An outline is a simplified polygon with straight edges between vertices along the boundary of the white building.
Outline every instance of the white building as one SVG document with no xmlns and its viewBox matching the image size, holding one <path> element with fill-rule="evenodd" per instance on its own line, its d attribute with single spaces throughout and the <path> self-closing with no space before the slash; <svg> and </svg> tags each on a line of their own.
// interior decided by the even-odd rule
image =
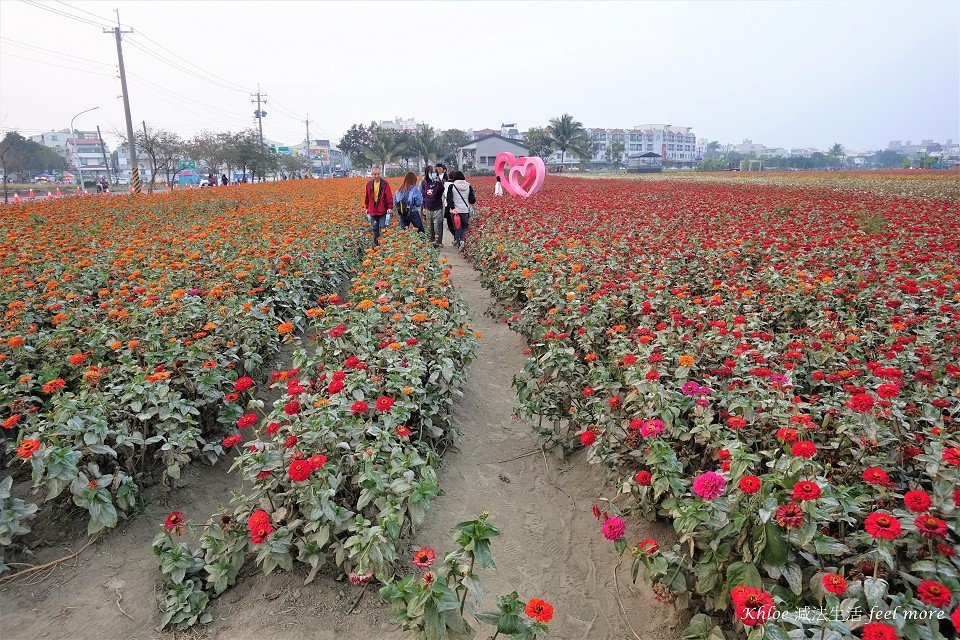
<svg viewBox="0 0 960 640">
<path fill-rule="evenodd" d="M 418 127 L 417 123 L 414 118 L 409 118 L 403 119 L 398 116 L 393 120 L 385 120 L 380 122 L 379 126 L 386 129 L 391 129 L 395 131 L 416 131 Z"/>
<path fill-rule="evenodd" d="M 610 165 L 607 159 L 608 151 L 615 142 L 622 143 L 624 149 L 621 163 L 626 163 L 629 158 L 652 152 L 660 155 L 665 164 L 677 166 L 692 166 L 698 157 L 697 148 L 697 138 L 690 127 L 651 124 L 638 126 L 630 129 L 615 129 L 591 128 L 587 130 L 593 141 L 597 143 L 599 149 L 589 163 L 593 165 Z M 579 164 L 579 160 L 575 157 L 571 159 L 568 152 L 564 165 Z M 551 158 L 551 162 L 560 162 L 560 154 L 556 153 Z"/>
<path fill-rule="evenodd" d="M 36 135 L 30 137 L 31 140 L 46 147 L 56 149 L 60 154 L 66 158 L 67 152 L 67 141 L 72 135 L 68 129 L 64 129 L 60 131 L 51 131 Z"/>
</svg>

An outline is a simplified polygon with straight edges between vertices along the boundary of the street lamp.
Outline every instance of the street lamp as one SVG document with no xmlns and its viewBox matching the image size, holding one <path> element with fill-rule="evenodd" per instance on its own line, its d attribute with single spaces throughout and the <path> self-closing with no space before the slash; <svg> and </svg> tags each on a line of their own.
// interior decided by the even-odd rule
<svg viewBox="0 0 960 640">
<path fill-rule="evenodd" d="M 74 120 L 80 115 L 98 109 L 99 105 L 94 107 L 87 109 L 76 114 L 71 120 L 71 125 L 70 127 L 71 135 L 75 141 L 74 144 L 76 149 L 76 136 L 74 128 Z M 81 159 L 77 153 L 77 167 L 80 179 L 80 186 L 82 192 L 85 189 L 84 184 Z"/>
</svg>

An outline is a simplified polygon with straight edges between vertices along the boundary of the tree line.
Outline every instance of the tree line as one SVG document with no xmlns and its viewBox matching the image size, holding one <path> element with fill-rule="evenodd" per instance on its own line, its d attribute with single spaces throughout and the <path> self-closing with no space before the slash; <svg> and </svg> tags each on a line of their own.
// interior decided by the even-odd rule
<svg viewBox="0 0 960 640">
<path fill-rule="evenodd" d="M 471 141 L 470 135 L 463 130 L 451 129 L 438 134 L 433 127 L 421 125 L 412 131 L 398 131 L 372 122 L 368 125 L 353 124 L 340 140 L 338 147 L 348 157 L 354 166 L 363 167 L 382 166 L 395 162 L 409 167 L 411 163 L 442 162 L 446 165 L 463 169 L 470 167 L 459 167 L 457 150 Z M 524 136 L 523 142 L 529 149 L 531 155 L 547 158 L 556 151 L 561 153 L 561 164 L 565 161 L 568 153 L 587 163 L 597 153 L 599 146 L 592 138 L 581 122 L 569 114 L 564 114 L 550 120 L 548 126 L 531 128 Z M 625 150 L 624 142 L 614 142 L 607 150 L 608 161 L 621 162 Z"/>
</svg>

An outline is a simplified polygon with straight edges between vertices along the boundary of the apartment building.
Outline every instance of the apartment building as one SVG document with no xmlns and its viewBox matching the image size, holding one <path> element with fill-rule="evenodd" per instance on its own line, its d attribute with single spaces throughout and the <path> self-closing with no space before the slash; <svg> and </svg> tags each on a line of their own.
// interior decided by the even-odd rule
<svg viewBox="0 0 960 640">
<path fill-rule="evenodd" d="M 698 158 L 696 146 L 697 139 L 691 127 L 686 127 L 662 124 L 648 124 L 625 129 L 587 128 L 592 140 L 599 146 L 589 165 L 604 166 L 610 164 L 608 150 L 612 150 L 613 143 L 618 142 L 623 144 L 623 156 L 620 161 L 625 164 L 629 158 L 649 153 L 658 153 L 665 164 L 675 166 L 692 166 Z M 563 164 L 579 164 L 579 159 L 567 157 Z M 556 162 L 559 162 L 559 154 L 556 154 Z"/>
</svg>

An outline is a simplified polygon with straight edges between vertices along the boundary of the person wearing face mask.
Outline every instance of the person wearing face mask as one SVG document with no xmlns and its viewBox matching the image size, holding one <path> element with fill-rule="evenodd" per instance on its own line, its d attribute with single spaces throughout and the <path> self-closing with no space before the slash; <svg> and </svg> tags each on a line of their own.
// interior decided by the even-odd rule
<svg viewBox="0 0 960 640">
<path fill-rule="evenodd" d="M 438 164 L 436 169 L 428 164 L 424 171 L 424 178 L 421 182 L 420 189 L 423 201 L 423 219 L 429 227 L 430 240 L 438 247 L 442 246 L 443 236 L 444 211 L 443 200 L 444 184 L 443 179 L 446 169 L 444 165 Z"/>
</svg>

